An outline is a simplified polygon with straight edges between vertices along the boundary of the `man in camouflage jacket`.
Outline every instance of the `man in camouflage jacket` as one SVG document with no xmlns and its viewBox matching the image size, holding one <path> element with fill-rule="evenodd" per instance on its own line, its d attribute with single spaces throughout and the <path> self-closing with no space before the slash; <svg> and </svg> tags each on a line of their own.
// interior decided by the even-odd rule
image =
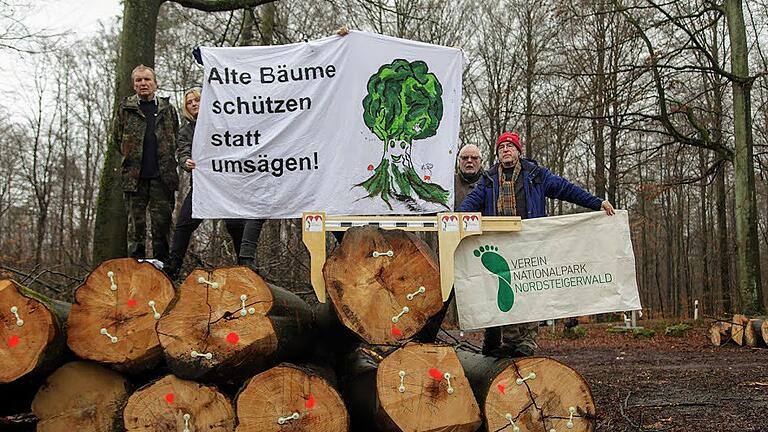
<svg viewBox="0 0 768 432">
<path fill-rule="evenodd" d="M 179 184 L 175 157 L 177 136 L 179 128 L 176 110 L 166 98 L 156 97 L 157 84 L 154 70 L 141 64 L 133 70 L 131 77 L 135 93 L 121 102 L 115 124 L 117 144 L 122 157 L 122 187 L 124 192 L 129 225 L 129 255 L 136 258 L 146 258 L 145 240 L 148 208 L 151 220 L 153 257 L 161 261 L 167 260 L 174 202 L 174 194 Z"/>
</svg>

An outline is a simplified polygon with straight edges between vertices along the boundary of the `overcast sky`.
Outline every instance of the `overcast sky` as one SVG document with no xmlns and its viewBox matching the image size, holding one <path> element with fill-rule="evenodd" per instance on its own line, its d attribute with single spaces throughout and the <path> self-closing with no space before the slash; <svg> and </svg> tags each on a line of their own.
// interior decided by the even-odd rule
<svg viewBox="0 0 768 432">
<path fill-rule="evenodd" d="M 108 22 L 122 13 L 122 6 L 119 0 L 31 0 L 29 9 L 18 10 L 14 18 L 20 18 L 31 31 L 43 31 L 47 33 L 71 33 L 73 38 L 83 38 L 94 33 L 99 29 L 100 21 Z M 31 68 L 31 55 L 14 53 L 6 50 L 0 57 L 0 71 L 6 79 L 0 80 L 0 90 L 4 95 L 0 103 L 14 118 L 18 118 L 19 104 L 24 104 L 24 99 L 20 93 L 33 87 Z"/>
</svg>

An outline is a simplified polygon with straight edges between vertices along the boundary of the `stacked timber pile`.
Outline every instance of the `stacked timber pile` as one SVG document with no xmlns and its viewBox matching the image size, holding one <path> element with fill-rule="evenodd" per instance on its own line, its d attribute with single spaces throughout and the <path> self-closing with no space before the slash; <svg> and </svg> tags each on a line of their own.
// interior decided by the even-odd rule
<svg viewBox="0 0 768 432">
<path fill-rule="evenodd" d="M 312 307 L 289 290 L 269 284 L 247 267 L 196 269 L 177 287 L 153 265 L 126 258 L 106 261 L 93 270 L 76 292 L 70 313 L 12 281 L 0 281 L 0 307 L 10 312 L 1 314 L 0 392 L 18 385 L 36 390 L 35 400 L 18 397 L 37 420 L 37 431 L 302 431 L 325 432 L 502 430 L 548 432 L 554 430 L 594 431 L 595 406 L 588 386 L 581 376 L 567 366 L 547 358 L 501 359 L 457 351 L 452 346 L 434 344 L 445 309 L 441 299 L 439 270 L 435 255 L 417 236 L 401 231 L 358 228 L 348 231 L 343 243 L 329 258 L 323 272 L 331 303 Z"/>
<path fill-rule="evenodd" d="M 732 343 L 739 346 L 745 346 L 755 348 L 764 348 L 768 347 L 768 319 L 761 317 L 750 318 L 741 314 L 736 314 L 730 319 L 717 320 L 709 327 L 709 339 L 714 346 L 720 346 Z"/>
</svg>

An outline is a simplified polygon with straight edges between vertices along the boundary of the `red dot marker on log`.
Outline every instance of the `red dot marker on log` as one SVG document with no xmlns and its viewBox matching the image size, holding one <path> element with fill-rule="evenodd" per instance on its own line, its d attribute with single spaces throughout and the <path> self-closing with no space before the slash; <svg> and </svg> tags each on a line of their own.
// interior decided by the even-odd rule
<svg viewBox="0 0 768 432">
<path fill-rule="evenodd" d="M 165 395 L 165 399 L 168 404 L 172 404 L 174 401 L 174 395 L 173 393 L 169 393 Z"/>
<path fill-rule="evenodd" d="M 311 393 L 305 404 L 306 409 L 310 409 L 314 408 L 315 404 L 315 400 L 313 395 Z"/>
<path fill-rule="evenodd" d="M 234 332 L 230 332 L 226 337 L 227 342 L 234 345 L 238 343 L 239 341 L 239 336 L 238 334 Z"/>
<path fill-rule="evenodd" d="M 129 307 L 136 307 L 137 305 L 137 301 L 134 299 L 132 298 L 127 301 L 128 308 Z"/>
<path fill-rule="evenodd" d="M 503 383 L 499 383 L 497 386 L 499 390 L 502 394 L 505 394 L 505 385 Z"/>
<path fill-rule="evenodd" d="M 19 342 L 20 341 L 20 337 L 17 335 L 13 335 L 8 338 L 8 345 L 10 348 L 14 348 Z"/>
<path fill-rule="evenodd" d="M 391 331 L 392 334 L 397 337 L 401 337 L 402 335 L 402 331 L 395 325 L 393 325 Z"/>
<path fill-rule="evenodd" d="M 429 371 L 429 375 L 434 379 L 439 381 L 443 379 L 444 377 L 443 373 L 438 369 L 436 368 L 430 368 Z"/>
</svg>

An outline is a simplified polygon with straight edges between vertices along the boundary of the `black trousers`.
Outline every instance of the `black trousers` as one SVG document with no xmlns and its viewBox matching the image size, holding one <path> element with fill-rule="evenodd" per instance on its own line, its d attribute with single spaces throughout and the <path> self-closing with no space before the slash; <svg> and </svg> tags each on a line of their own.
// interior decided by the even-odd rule
<svg viewBox="0 0 768 432">
<path fill-rule="evenodd" d="M 192 234 L 204 220 L 192 217 L 192 188 L 186 196 L 181 208 L 174 231 L 170 256 L 170 264 L 177 267 L 180 266 L 188 248 Z M 240 255 L 240 248 L 243 241 L 245 221 L 240 219 L 225 219 L 225 228 L 232 238 L 236 254 Z"/>
</svg>

